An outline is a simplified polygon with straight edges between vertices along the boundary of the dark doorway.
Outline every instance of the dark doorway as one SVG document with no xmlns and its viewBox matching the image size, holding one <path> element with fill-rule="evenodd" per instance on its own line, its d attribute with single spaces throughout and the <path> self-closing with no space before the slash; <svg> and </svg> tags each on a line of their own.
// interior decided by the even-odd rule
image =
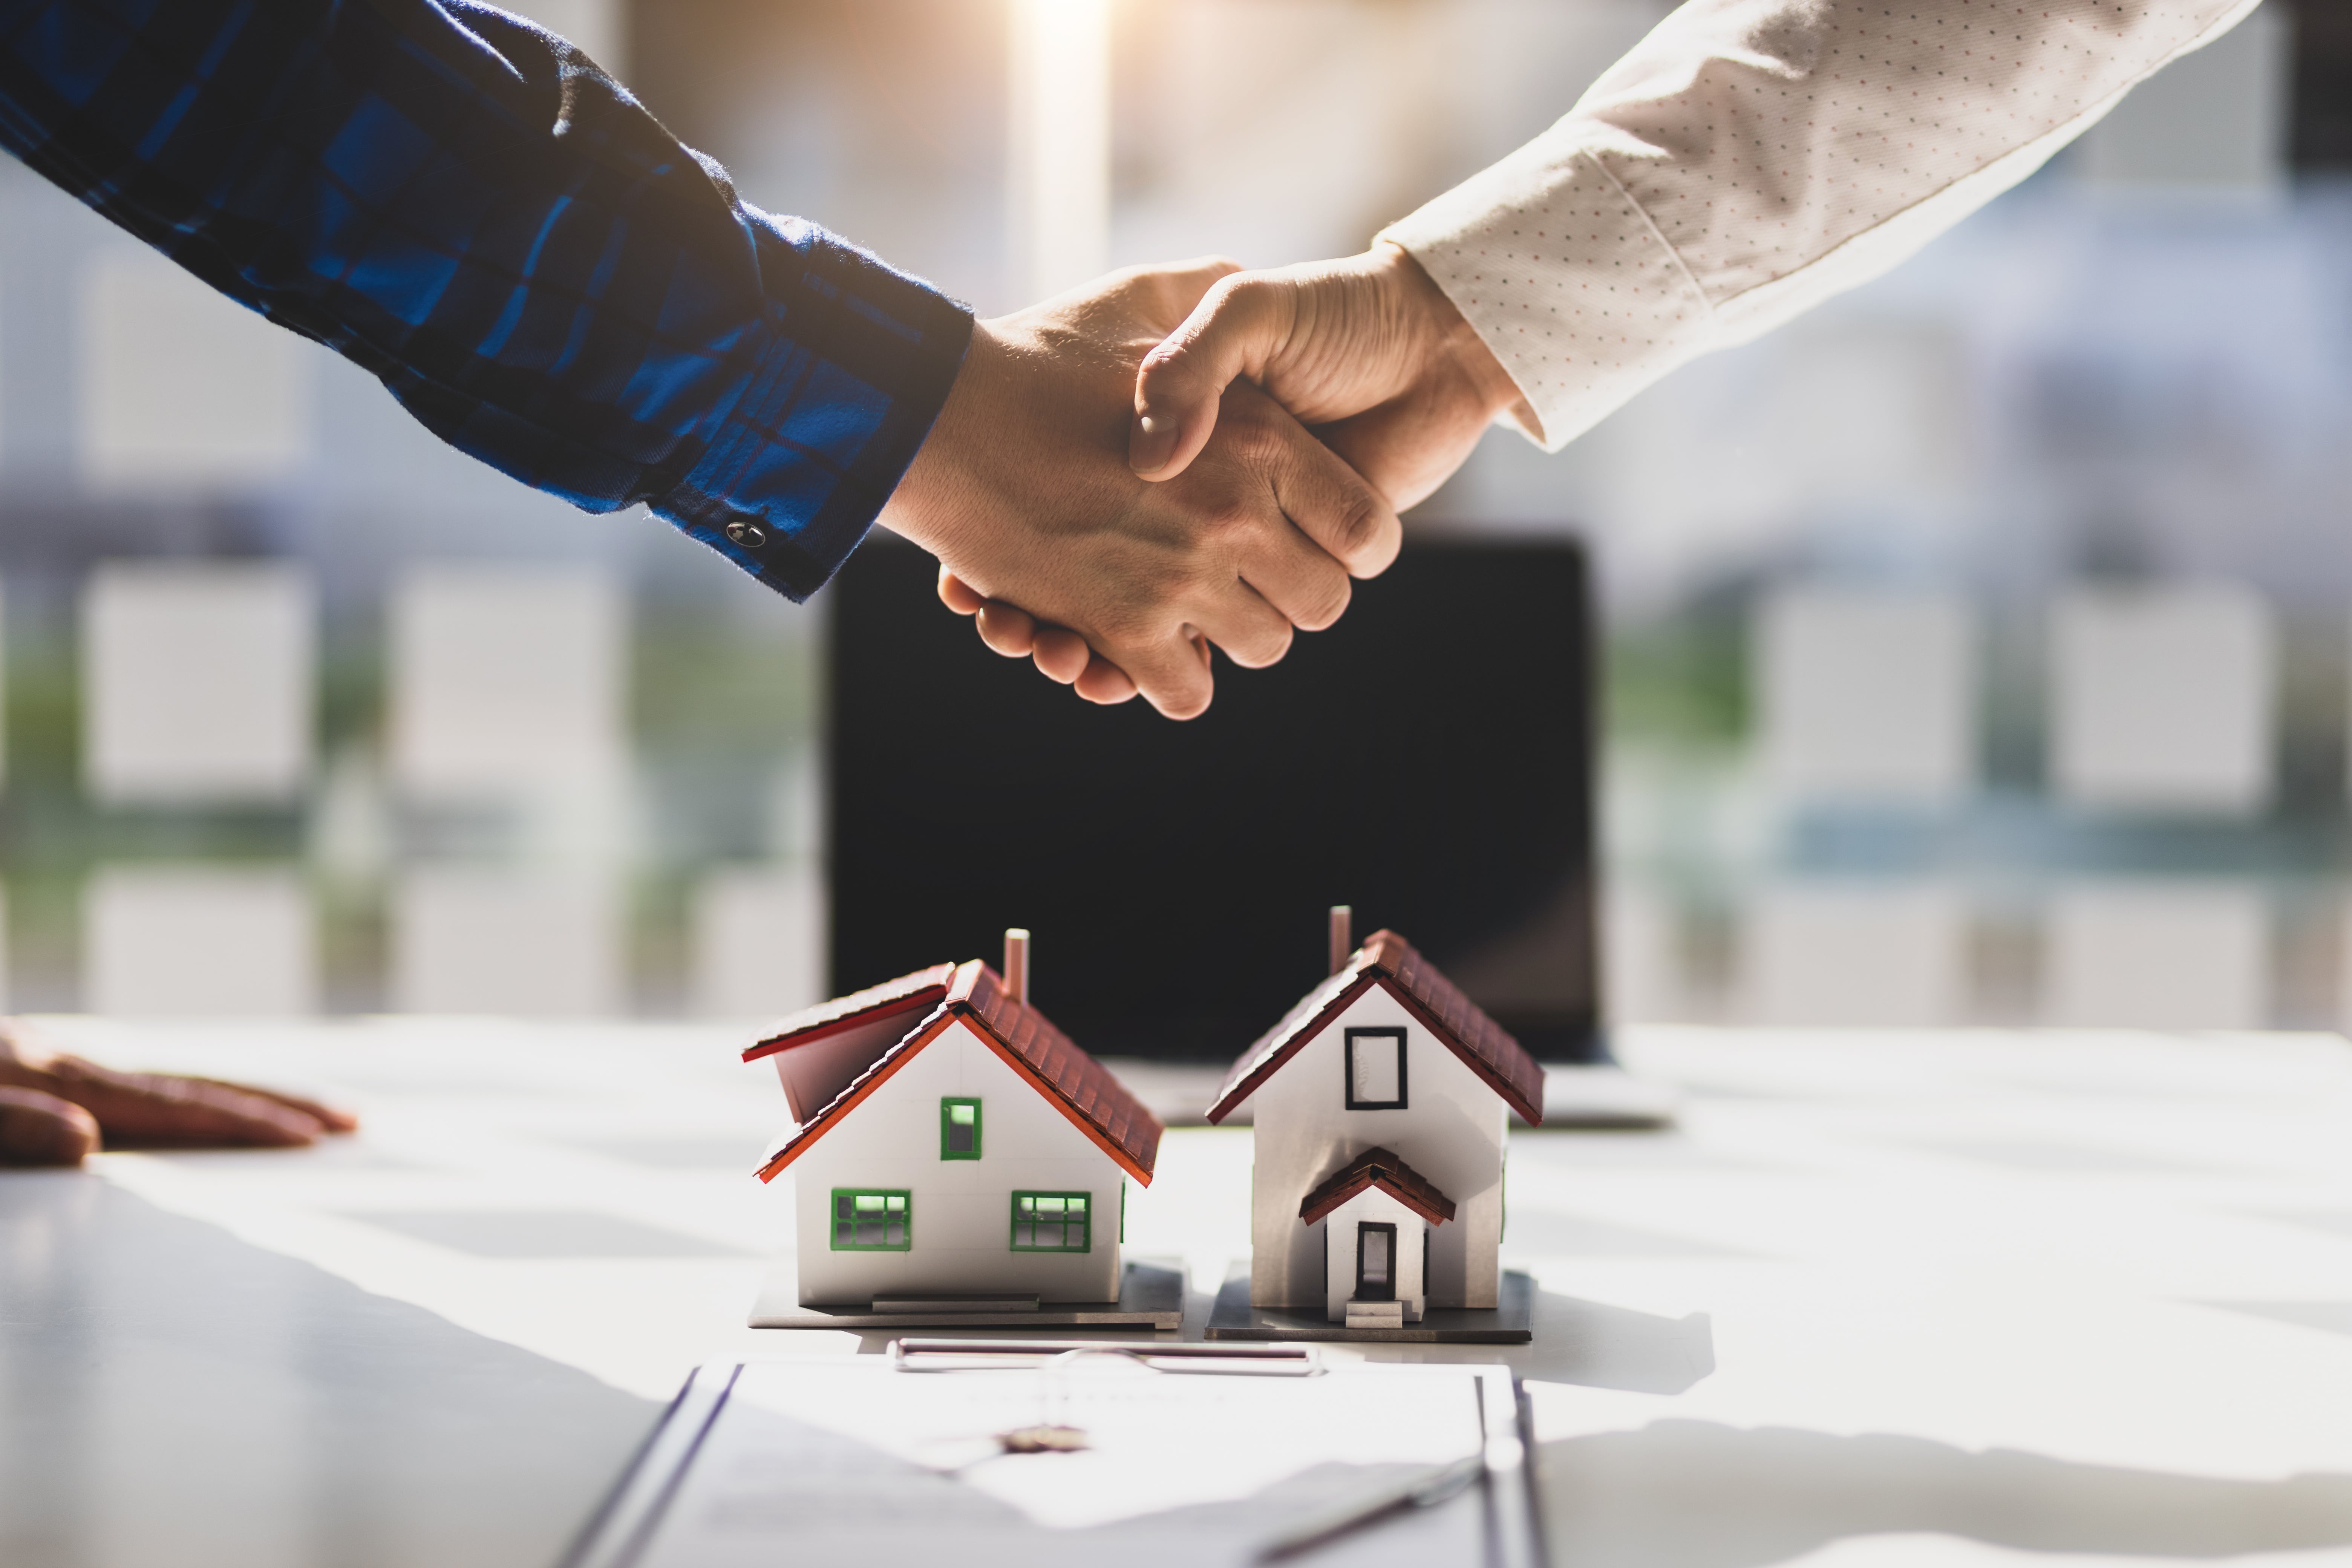
<svg viewBox="0 0 2352 1568">
<path fill-rule="evenodd" d="M 1395 1299 L 1396 1247 L 1397 1226 L 1392 1224 L 1362 1224 L 1358 1226 L 1356 1300 L 1391 1300 Z"/>
</svg>

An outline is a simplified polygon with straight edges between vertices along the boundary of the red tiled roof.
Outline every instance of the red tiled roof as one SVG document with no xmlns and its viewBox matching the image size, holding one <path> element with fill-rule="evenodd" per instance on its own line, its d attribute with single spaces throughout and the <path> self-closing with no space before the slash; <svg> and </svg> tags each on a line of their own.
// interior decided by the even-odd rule
<svg viewBox="0 0 2352 1568">
<path fill-rule="evenodd" d="M 939 964 L 793 1014 L 772 1026 L 761 1041 L 742 1052 L 742 1060 L 752 1061 L 872 1022 L 877 1016 L 919 1007 L 928 1011 L 943 999 L 956 972 L 953 964 Z"/>
<path fill-rule="evenodd" d="M 972 1023 L 999 1056 L 1057 1105 L 1077 1128 L 1144 1186 L 1151 1182 L 1163 1126 L 1109 1071 L 1081 1049 L 1037 1010 L 1007 995 L 996 973 L 977 960 L 946 971 L 952 976 L 936 1008 L 797 1131 L 758 1172 L 763 1181 L 772 1179 L 923 1047 L 958 1018 Z"/>
<path fill-rule="evenodd" d="M 1350 958 L 1348 964 L 1310 991 L 1274 1028 L 1251 1046 L 1234 1065 L 1206 1116 L 1211 1122 L 1221 1122 L 1334 1018 L 1376 984 L 1385 989 L 1484 1080 L 1527 1122 L 1538 1125 L 1542 1120 L 1543 1070 L 1523 1047 L 1394 931 L 1375 932 Z"/>
<path fill-rule="evenodd" d="M 1305 1224 L 1314 1225 L 1368 1188 L 1378 1185 L 1432 1224 L 1439 1224 L 1454 1217 L 1455 1203 L 1385 1147 L 1367 1151 L 1308 1194 L 1300 1205 L 1300 1217 Z"/>
</svg>

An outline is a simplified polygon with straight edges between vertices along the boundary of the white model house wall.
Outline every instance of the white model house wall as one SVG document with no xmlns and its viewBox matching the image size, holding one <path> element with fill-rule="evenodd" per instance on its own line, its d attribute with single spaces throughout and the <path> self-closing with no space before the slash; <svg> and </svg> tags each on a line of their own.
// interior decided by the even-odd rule
<svg viewBox="0 0 2352 1568">
<path fill-rule="evenodd" d="M 1394 1226 L 1395 1253 L 1390 1259 L 1392 1298 L 1403 1303 L 1408 1321 L 1420 1321 L 1427 1306 L 1426 1268 L 1437 1228 L 1393 1195 L 1376 1185 L 1355 1195 L 1328 1215 L 1320 1225 L 1326 1235 L 1326 1317 L 1333 1322 L 1344 1321 L 1356 1282 L 1360 1226 L 1384 1224 Z"/>
<path fill-rule="evenodd" d="M 1425 1028 L 1387 990 L 1375 986 L 1322 1030 L 1255 1092 L 1252 1296 L 1254 1305 L 1304 1309 L 1326 1306 L 1326 1220 L 1309 1227 L 1298 1218 L 1301 1201 L 1353 1158 L 1375 1147 L 1387 1148 L 1457 1205 L 1454 1219 L 1434 1228 L 1429 1259 L 1428 1304 L 1434 1308 L 1492 1308 L 1497 1304 L 1506 1107 L 1491 1087 Z M 1347 1110 L 1344 1042 L 1348 1027 L 1402 1026 L 1405 1030 L 1406 1107 L 1399 1111 Z"/>
<path fill-rule="evenodd" d="M 793 1164 L 801 1304 L 865 1304 L 879 1294 L 976 1291 L 1036 1293 L 1048 1301 L 1108 1302 L 1118 1297 L 1121 1258 L 1118 1240 L 1124 1172 L 1056 1107 L 959 1020 L 925 1046 L 827 1131 Z M 835 1187 L 908 1192 L 911 1243 L 907 1251 L 835 1251 L 829 1202 Z M 1086 1193 L 1090 1196 L 1090 1250 L 1085 1253 L 1017 1252 L 1010 1248 L 1013 1192 Z M 940 1158 L 940 1101 L 951 1096 L 982 1100 L 982 1157 L 975 1161 Z"/>
</svg>

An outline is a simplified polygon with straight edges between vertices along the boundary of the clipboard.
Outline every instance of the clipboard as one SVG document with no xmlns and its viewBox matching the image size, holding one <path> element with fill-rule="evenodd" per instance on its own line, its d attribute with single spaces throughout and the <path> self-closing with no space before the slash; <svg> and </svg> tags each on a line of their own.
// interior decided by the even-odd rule
<svg viewBox="0 0 2352 1568">
<path fill-rule="evenodd" d="M 1389 1565 L 1537 1568 L 1545 1560 L 1527 1456 L 1533 1452 L 1525 1402 L 1506 1366 L 1319 1363 L 1312 1347 L 1248 1346 L 1252 1355 L 1160 1355 L 1172 1345 L 906 1341 L 883 1356 L 783 1359 L 698 1367 L 563 1560 L 563 1568 L 1385 1568 Z M 1003 1437 L 1036 1432 L 1078 1432 L 1080 1451 L 1006 1450 Z"/>
</svg>

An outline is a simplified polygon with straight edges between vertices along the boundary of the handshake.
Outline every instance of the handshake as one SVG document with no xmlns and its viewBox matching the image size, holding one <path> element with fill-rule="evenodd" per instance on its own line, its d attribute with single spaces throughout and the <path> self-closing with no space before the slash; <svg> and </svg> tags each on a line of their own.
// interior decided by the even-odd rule
<svg viewBox="0 0 2352 1568">
<path fill-rule="evenodd" d="M 1393 562 L 1402 538 L 1397 511 L 1423 499 L 1464 461 L 1489 423 L 1507 412 L 1532 425 L 1516 384 L 1450 300 L 1403 248 L 1383 243 L 1363 256 L 1269 271 L 1246 271 L 1221 259 L 1126 269 L 1009 316 L 980 321 L 949 399 L 879 520 L 938 556 L 941 599 L 975 620 L 986 645 L 1104 704 L 1140 695 L 1169 718 L 1193 718 L 1212 700 L 1211 644 L 1244 668 L 1272 665 L 1287 651 L 1295 630 L 1328 627 L 1348 606 L 1350 577 L 1373 577 Z"/>
</svg>

